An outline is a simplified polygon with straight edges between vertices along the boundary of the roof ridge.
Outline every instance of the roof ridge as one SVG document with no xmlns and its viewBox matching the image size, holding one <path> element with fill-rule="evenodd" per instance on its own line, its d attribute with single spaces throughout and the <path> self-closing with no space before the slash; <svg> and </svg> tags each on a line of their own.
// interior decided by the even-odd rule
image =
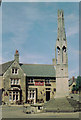
<svg viewBox="0 0 81 120">
<path fill-rule="evenodd" d="M 54 66 L 53 64 L 26 64 L 20 63 L 18 64 L 27 65 L 43 65 Z"/>
</svg>

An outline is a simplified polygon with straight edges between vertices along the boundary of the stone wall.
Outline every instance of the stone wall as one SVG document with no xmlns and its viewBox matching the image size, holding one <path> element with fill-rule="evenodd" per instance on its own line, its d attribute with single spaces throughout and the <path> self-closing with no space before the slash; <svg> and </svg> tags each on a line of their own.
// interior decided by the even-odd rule
<svg viewBox="0 0 81 120">
<path fill-rule="evenodd" d="M 26 95 L 25 97 L 26 92 L 25 81 L 26 78 L 24 73 L 17 62 L 15 60 L 14 62 L 8 69 L 4 74 L 3 77 L 3 83 L 4 89 L 2 97 L 3 95 L 3 101 L 7 103 L 9 103 L 9 89 L 12 89 L 14 87 L 11 87 L 11 78 L 16 79 L 14 78 L 19 78 L 20 80 L 19 86 L 22 92 L 22 99 L 25 103 L 26 99 Z M 12 74 L 12 68 L 17 68 L 18 70 L 18 74 Z M 10 100 L 10 102 L 11 102 L 11 101 Z"/>
</svg>

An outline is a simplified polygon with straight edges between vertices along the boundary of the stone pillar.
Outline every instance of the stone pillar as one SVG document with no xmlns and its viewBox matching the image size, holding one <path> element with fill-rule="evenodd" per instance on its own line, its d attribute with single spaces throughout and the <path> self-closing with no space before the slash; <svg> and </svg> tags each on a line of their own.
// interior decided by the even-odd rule
<svg viewBox="0 0 81 120">
<path fill-rule="evenodd" d="M 67 60 L 68 62 L 67 49 L 67 42 L 65 33 L 64 22 L 64 14 L 63 10 L 58 10 L 58 31 L 57 38 L 58 38 L 56 42 L 56 48 L 58 49 L 57 54 L 58 54 L 57 58 L 56 71 L 56 93 L 55 97 L 64 97 L 69 95 L 69 91 L 68 80 L 68 64 Z"/>
</svg>

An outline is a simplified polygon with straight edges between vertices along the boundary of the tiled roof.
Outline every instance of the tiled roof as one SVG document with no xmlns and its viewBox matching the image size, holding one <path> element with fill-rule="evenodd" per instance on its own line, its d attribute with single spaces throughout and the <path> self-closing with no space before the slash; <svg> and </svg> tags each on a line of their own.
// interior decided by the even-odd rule
<svg viewBox="0 0 81 120">
<path fill-rule="evenodd" d="M 20 64 L 21 67 L 24 72 L 24 74 L 25 72 L 27 76 L 32 77 L 56 77 L 56 73 L 55 69 L 53 65 L 41 64 Z M 8 62 L 1 65 L 0 66 L 0 75 L 4 74 L 6 71 L 11 65 L 14 61 L 15 60 Z"/>
<path fill-rule="evenodd" d="M 30 76 L 34 77 L 32 76 L 37 77 L 56 77 L 56 74 L 55 69 L 53 65 L 39 64 L 21 64 L 21 67 L 26 74 L 26 75 L 30 77 Z"/>
<path fill-rule="evenodd" d="M 69 85 L 70 87 L 73 83 L 74 81 L 76 84 L 76 79 L 75 77 L 73 81 L 73 78 L 72 78 L 70 79 L 69 79 L 68 83 L 69 81 Z"/>
<path fill-rule="evenodd" d="M 1 65 L 0 66 L 0 75 L 4 74 L 9 67 L 10 67 L 14 60 L 12 61 L 10 61 Z"/>
</svg>

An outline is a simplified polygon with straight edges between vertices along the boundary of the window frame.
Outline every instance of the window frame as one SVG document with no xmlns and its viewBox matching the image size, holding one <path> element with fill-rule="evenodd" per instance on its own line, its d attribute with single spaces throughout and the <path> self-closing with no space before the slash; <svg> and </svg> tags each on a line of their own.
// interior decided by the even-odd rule
<svg viewBox="0 0 81 120">
<path fill-rule="evenodd" d="M 10 78 L 10 84 L 13 85 L 20 85 L 20 79 L 18 78 Z"/>
<path fill-rule="evenodd" d="M 12 72 L 13 75 L 17 75 L 18 73 L 18 68 L 12 68 L 11 72 Z"/>
<path fill-rule="evenodd" d="M 45 79 L 45 84 L 50 84 L 50 79 Z"/>
</svg>

